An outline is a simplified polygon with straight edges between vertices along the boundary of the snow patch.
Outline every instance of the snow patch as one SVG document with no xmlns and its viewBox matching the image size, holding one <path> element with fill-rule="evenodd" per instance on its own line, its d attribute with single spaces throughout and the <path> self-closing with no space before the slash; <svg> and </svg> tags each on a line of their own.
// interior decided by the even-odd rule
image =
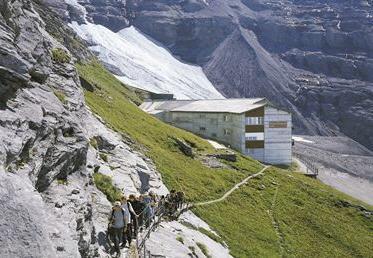
<svg viewBox="0 0 373 258">
<path fill-rule="evenodd" d="M 89 23 L 80 25 L 74 21 L 70 25 L 77 33 L 81 37 L 87 41 L 91 45 L 90 49 L 95 52 L 103 63 L 115 70 L 116 77 L 124 83 L 137 88 L 157 93 L 171 93 L 178 99 L 219 99 L 224 98 L 214 87 L 210 81 L 208 80 L 201 67 L 184 63 L 172 56 L 169 51 L 149 38 L 134 27 L 125 28 L 117 33 L 111 31 L 105 27 Z"/>
<path fill-rule="evenodd" d="M 313 143 L 315 142 L 302 138 L 304 137 L 297 136 L 293 136 L 292 139 L 297 142 L 298 142 Z"/>
</svg>

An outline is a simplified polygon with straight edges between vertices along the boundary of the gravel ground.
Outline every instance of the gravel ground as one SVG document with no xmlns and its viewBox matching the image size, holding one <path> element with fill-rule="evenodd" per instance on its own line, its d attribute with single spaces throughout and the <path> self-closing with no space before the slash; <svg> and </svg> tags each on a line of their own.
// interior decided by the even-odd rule
<svg viewBox="0 0 373 258">
<path fill-rule="evenodd" d="M 319 174 L 318 178 L 323 182 L 345 193 L 369 204 L 373 205 L 373 152 L 356 142 L 346 137 L 332 137 L 310 136 L 300 136 L 302 140 L 296 139 L 293 152 L 301 155 L 301 157 L 311 161 L 319 167 Z M 304 169 L 302 163 L 299 168 Z M 298 164 L 300 160 L 294 159 Z"/>
</svg>

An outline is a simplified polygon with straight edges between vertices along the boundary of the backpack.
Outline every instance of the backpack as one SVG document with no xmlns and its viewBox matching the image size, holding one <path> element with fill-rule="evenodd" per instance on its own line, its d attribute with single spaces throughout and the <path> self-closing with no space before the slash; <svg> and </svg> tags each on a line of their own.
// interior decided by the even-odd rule
<svg viewBox="0 0 373 258">
<path fill-rule="evenodd" d="M 112 209 L 112 213 L 111 213 L 109 225 L 110 225 L 112 220 L 113 220 L 114 216 L 114 209 Z M 126 217 L 125 214 L 125 212 L 123 208 L 121 208 L 122 214 L 124 219 Z M 110 226 L 107 227 L 110 228 Z"/>
</svg>

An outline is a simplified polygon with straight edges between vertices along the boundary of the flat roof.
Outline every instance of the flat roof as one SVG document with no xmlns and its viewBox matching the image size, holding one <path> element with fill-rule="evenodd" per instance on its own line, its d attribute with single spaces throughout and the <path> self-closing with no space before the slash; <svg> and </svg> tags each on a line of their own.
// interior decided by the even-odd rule
<svg viewBox="0 0 373 258">
<path fill-rule="evenodd" d="M 180 100 L 158 101 L 147 101 L 142 104 L 140 108 L 149 113 L 154 114 L 164 111 L 177 112 L 190 112 L 223 113 L 235 113 L 240 114 L 269 104 L 266 98 L 242 98 L 238 99 L 219 99 L 197 100 Z"/>
</svg>

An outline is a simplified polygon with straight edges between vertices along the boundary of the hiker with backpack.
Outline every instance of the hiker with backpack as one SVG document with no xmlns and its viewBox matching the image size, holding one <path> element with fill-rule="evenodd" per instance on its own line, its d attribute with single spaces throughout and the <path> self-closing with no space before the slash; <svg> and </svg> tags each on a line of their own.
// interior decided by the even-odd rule
<svg viewBox="0 0 373 258">
<path fill-rule="evenodd" d="M 128 202 L 126 197 L 124 196 L 122 196 L 121 201 L 121 206 L 122 208 L 125 212 L 126 219 L 127 221 L 127 225 L 126 229 L 123 234 L 122 245 L 123 248 L 124 246 L 125 248 L 127 241 L 129 245 L 130 246 L 133 236 L 133 225 L 132 223 L 133 219 L 136 219 L 138 215 L 135 212 L 130 202 Z"/>
<path fill-rule="evenodd" d="M 120 245 L 121 242 L 123 237 L 123 233 L 126 229 L 128 223 L 127 218 L 127 217 L 124 210 L 122 209 L 122 205 L 120 201 L 116 201 L 114 204 L 109 221 L 108 229 L 110 233 L 110 237 L 114 244 L 114 248 L 116 253 L 116 257 L 120 257 L 121 256 Z"/>
</svg>

